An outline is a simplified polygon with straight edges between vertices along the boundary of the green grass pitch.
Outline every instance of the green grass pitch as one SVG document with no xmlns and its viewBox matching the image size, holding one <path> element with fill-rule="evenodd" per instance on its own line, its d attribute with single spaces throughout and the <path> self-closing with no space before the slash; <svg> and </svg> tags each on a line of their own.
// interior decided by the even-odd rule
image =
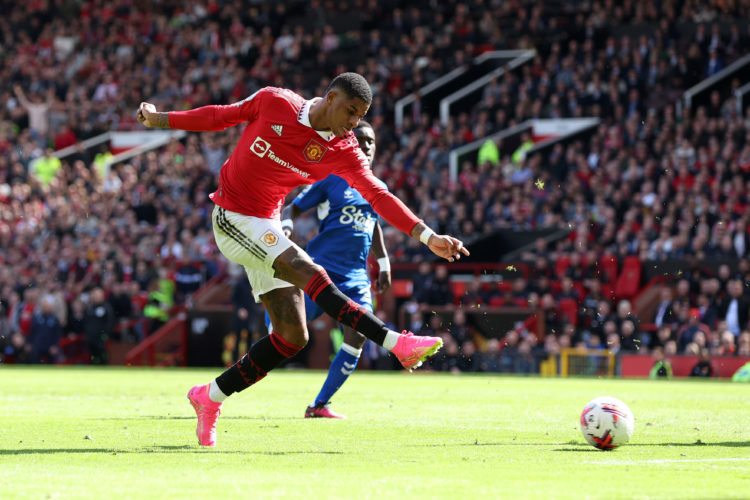
<svg viewBox="0 0 750 500">
<path fill-rule="evenodd" d="M 340 421 L 302 418 L 305 407 L 320 387 L 325 373 L 278 370 L 254 387 L 228 400 L 219 421 L 219 443 L 215 449 L 201 449 L 196 441 L 194 413 L 184 395 L 192 384 L 210 381 L 221 370 L 42 368 L 0 366 L 0 498 L 327 498 L 512 498 L 750 498 L 750 386 L 719 381 L 575 379 L 357 372 L 335 398 L 333 407 L 350 418 Z M 636 428 L 630 444 L 606 453 L 585 445 L 576 422 L 585 403 L 599 395 L 611 395 L 626 401 L 636 416 Z"/>
</svg>

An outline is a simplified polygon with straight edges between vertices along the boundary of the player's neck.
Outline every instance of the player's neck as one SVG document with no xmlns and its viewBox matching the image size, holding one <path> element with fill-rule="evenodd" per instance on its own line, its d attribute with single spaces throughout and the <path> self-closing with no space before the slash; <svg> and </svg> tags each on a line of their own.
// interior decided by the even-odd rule
<svg viewBox="0 0 750 500">
<path fill-rule="evenodd" d="M 327 105 L 325 99 L 319 99 L 310 106 L 309 117 L 311 127 L 317 131 L 328 131 L 332 129 L 327 122 L 326 113 Z"/>
</svg>

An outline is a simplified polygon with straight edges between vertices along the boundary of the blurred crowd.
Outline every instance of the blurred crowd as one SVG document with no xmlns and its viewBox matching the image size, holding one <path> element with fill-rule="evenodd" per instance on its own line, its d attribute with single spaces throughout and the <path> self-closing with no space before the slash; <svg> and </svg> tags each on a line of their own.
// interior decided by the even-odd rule
<svg viewBox="0 0 750 500">
<path fill-rule="evenodd" d="M 646 298 L 636 295 L 626 298 L 617 296 L 610 278 L 597 263 L 575 262 L 567 267 L 558 267 L 541 256 L 532 261 L 517 263 L 525 271 L 512 280 L 497 281 L 492 274 L 479 274 L 458 288 L 443 264 L 435 268 L 423 263 L 413 277 L 413 295 L 400 306 L 409 316 L 409 327 L 424 334 L 437 335 L 443 338 L 447 349 L 431 361 L 434 369 L 452 371 L 486 371 L 538 373 L 542 361 L 559 354 L 564 349 L 605 350 L 616 355 L 629 354 L 664 356 L 685 355 L 700 356 L 709 360 L 713 356 L 733 356 L 750 357 L 750 258 L 740 259 L 734 269 L 727 263 L 713 268 L 697 264 L 687 266 L 671 277 L 656 281 Z M 493 314 L 493 308 L 511 307 L 528 311 L 530 321 L 518 322 L 511 328 L 499 330 L 482 320 L 482 315 Z"/>
<path fill-rule="evenodd" d="M 569 228 L 570 237 L 528 253 L 527 259 L 571 258 L 580 273 L 603 256 L 667 259 L 675 257 L 736 258 L 747 256 L 747 184 L 750 173 L 749 115 L 732 106 L 726 95 L 712 94 L 710 104 L 677 117 L 673 103 L 685 89 L 733 62 L 750 43 L 746 3 L 708 1 L 624 2 L 441 1 L 253 2 L 98 0 L 89 1 L 39 0 L 28 2 L 1 1 L 0 90 L 0 341 L 8 360 L 63 360 L 65 356 L 49 338 L 84 337 L 93 356 L 108 339 L 138 340 L 169 318 L 169 312 L 224 266 L 211 237 L 208 194 L 214 189 L 217 173 L 242 130 L 237 126 L 220 133 L 200 134 L 113 165 L 105 148 L 82 149 L 58 159 L 51 153 L 109 130 L 139 130 L 133 110 L 145 99 L 162 110 L 237 102 L 264 85 L 288 86 L 307 98 L 321 94 L 332 76 L 346 70 L 358 71 L 371 82 L 375 97 L 368 116 L 379 137 L 374 171 L 433 228 L 467 240 L 499 228 Z M 445 126 L 421 106 L 413 106 L 400 129 L 393 122 L 394 102 L 489 49 L 536 49 L 532 62 L 488 84 L 478 104 L 459 113 Z M 450 181 L 447 168 L 449 150 L 531 118 L 598 116 L 603 122 L 591 137 L 532 156 L 500 153 L 486 161 L 464 162 L 457 182 Z M 566 342 L 610 342 L 607 331 L 584 335 L 597 291 L 575 275 L 571 282 L 584 317 Z M 557 295 L 534 289 L 542 277 L 532 275 L 502 291 L 479 290 L 554 309 Z M 388 226 L 385 238 L 393 261 L 418 262 L 426 258 L 424 247 Z M 311 215 L 295 225 L 300 244 L 315 235 L 317 225 Z M 518 332 L 517 350 L 554 349 Z M 459 335 L 457 342 L 463 352 L 503 350 L 492 342 L 472 347 Z M 698 306 L 703 281 L 691 285 L 690 310 Z M 90 309 L 101 324 L 87 329 L 78 319 Z M 729 294 L 722 283 L 714 295 Z"/>
</svg>

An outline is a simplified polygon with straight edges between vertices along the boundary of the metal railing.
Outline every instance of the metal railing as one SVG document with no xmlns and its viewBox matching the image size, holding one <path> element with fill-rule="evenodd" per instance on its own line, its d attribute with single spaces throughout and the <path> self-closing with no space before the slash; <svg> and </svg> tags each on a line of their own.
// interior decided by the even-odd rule
<svg viewBox="0 0 750 500">
<path fill-rule="evenodd" d="M 421 98 L 447 84 L 466 73 L 473 67 L 483 63 L 491 59 L 506 59 L 524 57 L 529 53 L 534 53 L 534 51 L 524 50 L 498 50 L 485 52 L 481 54 L 472 60 L 472 64 L 460 67 L 453 70 L 407 96 L 400 99 L 395 103 L 394 114 L 395 127 L 399 128 L 403 125 L 404 111 L 407 106 L 414 104 L 417 95 Z"/>
<path fill-rule="evenodd" d="M 137 155 L 162 146 L 175 139 L 179 140 L 185 137 L 187 133 L 181 130 L 163 130 L 148 133 L 158 135 L 158 137 L 141 145 L 134 147 L 115 155 L 108 161 L 113 164 L 125 161 Z M 52 156 L 61 159 L 76 153 L 82 148 L 88 149 L 111 140 L 114 134 L 121 134 L 125 132 L 110 131 L 90 138 L 67 147 L 53 152 Z"/>
<path fill-rule="evenodd" d="M 750 92 L 750 82 L 749 82 L 736 89 L 735 89 L 734 93 L 736 110 L 737 114 L 741 116 L 743 112 L 745 96 Z"/>
<path fill-rule="evenodd" d="M 714 75 L 703 80 L 684 92 L 681 104 L 687 109 L 690 109 L 696 96 L 708 90 L 712 87 L 719 84 L 725 80 L 733 76 L 750 65 L 750 53 L 735 61 L 731 64 Z M 677 113 L 678 117 L 682 117 L 682 108 L 677 106 Z"/>
<path fill-rule="evenodd" d="M 496 51 L 506 54 L 504 57 L 513 57 L 508 55 L 510 53 L 516 53 L 515 57 L 510 61 L 504 65 L 491 71 L 490 72 L 444 98 L 440 102 L 440 119 L 443 126 L 447 125 L 450 118 L 451 107 L 455 102 L 464 98 L 474 92 L 477 92 L 494 78 L 501 76 L 507 71 L 511 71 L 532 59 L 536 54 L 536 50 L 516 50 L 514 51 Z"/>
</svg>

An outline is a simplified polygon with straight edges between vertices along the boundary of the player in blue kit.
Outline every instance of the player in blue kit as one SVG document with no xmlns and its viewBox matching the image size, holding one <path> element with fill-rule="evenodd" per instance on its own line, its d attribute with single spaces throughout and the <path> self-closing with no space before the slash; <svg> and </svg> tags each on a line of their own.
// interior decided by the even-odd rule
<svg viewBox="0 0 750 500">
<path fill-rule="evenodd" d="M 391 281 L 390 266 L 377 214 L 359 192 L 350 186 L 341 177 L 331 175 L 305 189 L 282 211 L 282 226 L 288 237 L 293 227 L 293 219 L 308 210 L 317 207 L 320 223 L 319 234 L 308 243 L 306 250 L 316 263 L 326 269 L 333 282 L 341 291 L 372 313 L 371 285 L 367 272 L 367 259 L 370 252 L 377 260 L 380 268 L 375 286 L 379 294 L 390 288 Z M 305 418 L 346 418 L 329 408 L 330 399 L 354 370 L 359 360 L 366 337 L 349 327 L 343 325 L 344 341 L 329 369 L 328 375 L 318 395 L 305 412 Z M 361 119 L 354 133 L 364 154 L 372 165 L 375 152 L 375 134 L 370 124 Z M 308 323 L 324 313 L 319 306 L 305 295 L 306 318 Z M 270 318 L 266 313 L 266 325 L 270 327 Z"/>
</svg>

